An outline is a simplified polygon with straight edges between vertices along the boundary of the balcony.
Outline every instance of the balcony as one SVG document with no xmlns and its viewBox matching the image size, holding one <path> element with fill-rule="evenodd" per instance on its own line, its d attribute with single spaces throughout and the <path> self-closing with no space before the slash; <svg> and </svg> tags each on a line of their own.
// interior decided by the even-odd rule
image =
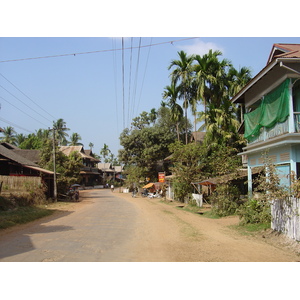
<svg viewBox="0 0 300 300">
<path fill-rule="evenodd" d="M 281 123 L 277 123 L 274 127 L 270 129 L 263 127 L 260 130 L 260 135 L 256 138 L 255 138 L 248 144 L 252 144 L 264 141 L 266 141 L 273 138 L 289 132 L 289 120 L 288 118 L 285 122 Z M 299 116 L 299 122 L 300 120 L 300 115 L 298 115 L 297 114 L 297 119 L 298 117 Z M 300 123 L 299 126 L 299 131 L 300 129 Z M 296 125 L 297 125 L 296 121 L 295 124 Z"/>
<path fill-rule="evenodd" d="M 99 173 L 99 169 L 97 168 L 88 167 L 84 166 L 86 167 L 81 168 L 81 171 L 88 172 Z"/>
</svg>

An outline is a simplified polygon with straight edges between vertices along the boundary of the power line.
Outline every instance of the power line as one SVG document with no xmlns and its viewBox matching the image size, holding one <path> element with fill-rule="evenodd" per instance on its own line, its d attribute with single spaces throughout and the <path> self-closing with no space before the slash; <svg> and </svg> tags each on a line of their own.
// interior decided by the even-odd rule
<svg viewBox="0 0 300 300">
<path fill-rule="evenodd" d="M 0 73 L 1 76 L 13 86 L 27 98 L 38 107 L 46 113 L 51 117 L 54 119 L 57 119 L 45 110 L 39 105 L 23 92 L 15 85 L 2 74 Z M 51 122 L 50 120 L 44 117 L 47 120 Z"/>
<path fill-rule="evenodd" d="M 16 108 L 29 117 L 43 125 L 47 127 L 47 125 L 43 123 L 26 113 L 19 108 L 12 104 L 8 101 L 2 97 L 0 96 L 1 100 L 2 99 L 11 105 Z M 17 97 L 14 95 L 9 91 L 1 85 L 0 86 L 2 88 L 12 96 L 14 97 L 26 106 L 35 112 L 40 115 L 44 118 L 43 116 L 32 108 L 30 107 L 25 103 Z"/>
<path fill-rule="evenodd" d="M 124 39 L 122 36 L 122 82 L 123 90 L 122 88 L 123 92 L 123 131 L 125 128 L 125 95 L 124 84 L 125 86 L 124 77 L 125 77 L 124 74 L 125 70 L 124 72 Z"/>
<path fill-rule="evenodd" d="M 118 108 L 118 95 L 117 90 L 118 92 L 117 75 L 117 64 L 116 53 L 117 52 L 113 51 L 113 67 L 114 73 L 115 89 L 115 98 L 116 110 L 117 126 L 117 131 L 119 127 Z M 112 45 L 114 49 L 115 48 L 115 44 L 113 39 L 112 41 Z"/>
<path fill-rule="evenodd" d="M 137 58 L 136 73 L 134 87 L 133 103 L 132 108 L 132 118 L 134 115 L 134 110 L 136 94 L 137 86 L 138 73 L 139 67 L 140 54 L 141 44 L 141 37 L 140 37 L 139 41 L 138 56 Z"/>
<path fill-rule="evenodd" d="M 131 94 L 130 96 L 131 90 L 131 82 L 132 66 L 132 54 L 133 46 L 132 48 L 133 42 L 133 37 L 131 37 L 131 43 L 130 60 L 130 64 L 129 81 L 129 86 L 128 91 L 129 89 L 128 98 L 128 107 L 127 111 L 128 109 L 127 116 L 127 127 L 129 127 L 130 123 L 129 124 L 130 120 L 129 122 L 130 114 L 130 100 Z"/>
<path fill-rule="evenodd" d="M 0 117 L 0 120 L 8 124 L 18 128 L 22 130 L 26 131 L 30 133 L 34 133 L 33 132 L 29 130 L 19 126 L 16 124 L 12 122 L 7 120 Z"/>
<path fill-rule="evenodd" d="M 21 58 L 8 60 L 4 60 L 0 61 L 0 63 L 13 62 L 31 60 L 42 59 L 53 58 L 71 56 L 82 55 L 100 53 L 106 52 L 119 51 L 129 50 L 131 49 L 129 46 L 128 48 L 108 49 L 104 50 L 100 50 L 84 52 L 75 53 L 63 54 L 45 56 L 37 57 L 25 58 Z M 154 44 L 150 45 L 145 45 L 137 47 L 132 47 L 135 48 L 143 48 L 157 46 L 165 44 L 172 44 L 183 41 L 195 39 L 198 37 L 191 37 L 193 38 L 188 38 L 176 40 L 168 41 Z"/>
<path fill-rule="evenodd" d="M 144 74 L 141 87 L 140 94 L 138 101 L 137 107 L 136 110 L 136 114 L 139 106 L 139 105 L 142 93 L 144 82 L 146 74 L 146 72 L 148 64 L 150 53 L 151 47 L 149 47 L 147 58 L 146 63 Z M 151 44 L 152 42 L 152 37 L 150 43 Z"/>
</svg>

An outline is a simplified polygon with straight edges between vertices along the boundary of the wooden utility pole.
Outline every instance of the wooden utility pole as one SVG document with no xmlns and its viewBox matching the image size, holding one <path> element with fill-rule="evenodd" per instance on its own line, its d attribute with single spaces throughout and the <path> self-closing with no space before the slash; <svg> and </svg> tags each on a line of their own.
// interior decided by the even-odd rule
<svg viewBox="0 0 300 300">
<path fill-rule="evenodd" d="M 53 164 L 54 180 L 54 189 L 53 194 L 54 192 L 53 199 L 54 197 L 54 202 L 57 202 L 57 190 L 56 173 L 56 154 L 55 147 L 56 149 L 55 144 L 55 128 L 53 127 L 52 129 L 48 128 L 53 132 Z"/>
</svg>

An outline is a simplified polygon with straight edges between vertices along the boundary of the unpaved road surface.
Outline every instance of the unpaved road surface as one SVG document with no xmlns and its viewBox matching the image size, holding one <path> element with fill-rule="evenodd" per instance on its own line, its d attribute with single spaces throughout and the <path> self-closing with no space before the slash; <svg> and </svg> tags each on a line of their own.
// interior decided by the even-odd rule
<svg viewBox="0 0 300 300">
<path fill-rule="evenodd" d="M 298 244 L 283 237 L 268 233 L 261 234 L 257 236 L 244 236 L 228 226 L 238 224 L 238 217 L 230 217 L 219 219 L 211 219 L 182 210 L 176 202 L 164 203 L 159 199 L 139 198 L 132 198 L 130 194 L 113 193 L 109 190 L 87 190 L 80 193 L 82 201 L 78 203 L 73 203 L 62 208 L 51 216 L 23 225 L 0 231 L 0 261 L 21 262 L 45 262 L 50 261 L 81 262 L 270 262 L 294 262 L 300 260 L 298 249 Z"/>
</svg>

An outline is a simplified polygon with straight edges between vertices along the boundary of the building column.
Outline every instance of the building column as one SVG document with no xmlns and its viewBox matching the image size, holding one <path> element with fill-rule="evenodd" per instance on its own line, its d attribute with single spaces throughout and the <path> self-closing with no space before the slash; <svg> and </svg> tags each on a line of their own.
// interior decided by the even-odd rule
<svg viewBox="0 0 300 300">
<path fill-rule="evenodd" d="M 290 151 L 291 155 L 290 160 L 290 171 L 291 175 L 293 172 L 297 177 L 297 155 L 296 148 L 295 146 L 291 146 L 291 150 Z"/>
<path fill-rule="evenodd" d="M 248 164 L 247 168 L 248 174 L 247 173 L 248 179 L 248 196 L 249 198 L 252 197 L 252 170 L 250 166 Z"/>
<path fill-rule="evenodd" d="M 293 106 L 293 88 L 292 79 L 290 79 L 289 90 L 289 95 L 290 93 L 289 100 L 289 133 L 294 133 L 295 131 L 294 111 Z"/>
</svg>

